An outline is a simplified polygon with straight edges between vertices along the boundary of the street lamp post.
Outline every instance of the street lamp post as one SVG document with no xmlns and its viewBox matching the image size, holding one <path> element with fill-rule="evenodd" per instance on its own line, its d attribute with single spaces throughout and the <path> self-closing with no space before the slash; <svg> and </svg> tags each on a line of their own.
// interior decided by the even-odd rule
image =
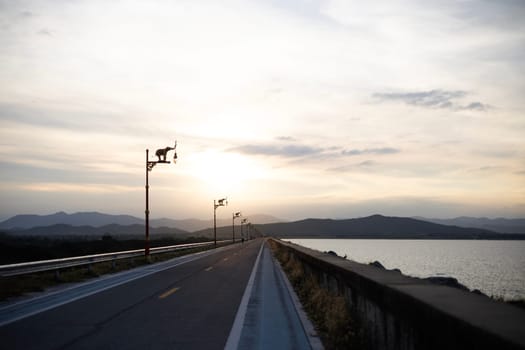
<svg viewBox="0 0 525 350">
<path fill-rule="evenodd" d="M 151 172 L 155 165 L 159 163 L 170 164 L 170 161 L 167 161 L 166 158 L 169 151 L 174 150 L 173 162 L 176 163 L 177 156 L 176 149 L 177 143 L 175 140 L 174 146 L 162 148 L 157 150 L 155 154 L 159 159 L 156 161 L 149 161 L 149 149 L 146 149 L 146 169 L 145 202 L 145 256 L 149 257 L 150 248 L 149 229 L 149 172 Z"/>
<path fill-rule="evenodd" d="M 244 225 L 247 221 L 247 219 L 245 218 L 241 220 L 241 233 L 242 241 L 244 242 L 243 226 L 243 223 Z"/>
<path fill-rule="evenodd" d="M 251 224 L 249 221 L 246 226 L 247 232 L 247 234 L 250 240 L 251 237 Z"/>
<path fill-rule="evenodd" d="M 227 204 L 227 199 L 225 198 L 223 198 L 216 201 L 215 199 L 214 202 L 214 245 L 215 249 L 217 247 L 216 232 L 216 209 L 221 206 L 226 206 Z"/>
<path fill-rule="evenodd" d="M 235 226 L 234 228 L 235 219 L 241 217 L 241 212 L 234 212 L 236 213 L 232 213 L 232 238 L 234 244 L 235 242 Z"/>
</svg>

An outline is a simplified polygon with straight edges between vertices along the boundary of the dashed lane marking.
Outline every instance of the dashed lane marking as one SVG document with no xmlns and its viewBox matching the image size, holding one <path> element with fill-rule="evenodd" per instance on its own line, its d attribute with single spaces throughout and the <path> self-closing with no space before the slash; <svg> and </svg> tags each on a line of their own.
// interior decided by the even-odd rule
<svg viewBox="0 0 525 350">
<path fill-rule="evenodd" d="M 211 271 L 213 268 L 213 266 L 211 266 L 207 268 L 206 267 L 205 271 Z"/>
<path fill-rule="evenodd" d="M 174 287 L 176 288 L 173 288 L 167 291 L 159 296 L 159 299 L 163 299 L 166 298 L 177 291 L 177 290 L 181 289 L 178 287 Z"/>
</svg>

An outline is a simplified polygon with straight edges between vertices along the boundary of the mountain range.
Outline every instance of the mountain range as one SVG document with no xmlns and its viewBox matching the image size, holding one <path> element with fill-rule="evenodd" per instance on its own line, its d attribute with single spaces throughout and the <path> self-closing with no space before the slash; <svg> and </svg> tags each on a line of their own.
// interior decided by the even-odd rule
<svg viewBox="0 0 525 350">
<path fill-rule="evenodd" d="M 510 238 L 510 236 L 483 229 L 444 225 L 411 218 L 397 217 L 388 217 L 380 215 L 374 215 L 367 217 L 343 220 L 321 219 L 309 219 L 287 223 L 274 223 L 256 226 L 260 231 L 266 235 L 290 238 L 298 237 L 307 238 L 412 238 L 418 239 L 431 238 L 462 238 L 466 239 L 501 238 Z"/>
<path fill-rule="evenodd" d="M 81 212 L 70 214 L 63 212 L 58 212 L 50 215 L 16 215 L 0 223 L 0 230 L 18 231 L 25 230 L 37 227 L 43 227 L 55 225 L 88 226 L 99 228 L 103 226 L 116 224 L 124 226 L 135 225 L 144 225 L 144 219 L 128 215 L 113 215 L 96 212 Z M 213 219 L 208 220 L 190 219 L 177 220 L 164 218 L 158 219 L 150 219 L 150 226 L 154 228 L 164 227 L 175 228 L 185 231 L 192 232 L 205 229 L 213 226 Z M 257 214 L 249 217 L 249 221 L 255 224 L 262 224 L 283 221 L 270 215 Z M 224 226 L 231 225 L 231 219 L 217 219 L 217 226 Z M 235 224 L 240 224 L 238 219 Z"/>
<path fill-rule="evenodd" d="M 462 227 L 479 228 L 493 231 L 501 233 L 525 233 L 525 219 L 518 219 L 496 218 L 492 219 L 483 217 L 481 218 L 467 217 L 463 216 L 450 219 L 438 219 L 418 217 L 413 217 L 417 219 L 444 225 L 452 225 Z"/>
<path fill-rule="evenodd" d="M 292 222 L 263 224 L 254 226 L 256 231 L 267 236 L 273 236 L 283 238 L 357 238 L 412 239 L 525 239 L 525 234 L 504 234 L 484 229 L 462 227 L 438 224 L 412 218 L 396 217 L 388 217 L 380 215 L 373 215 L 368 217 L 342 220 L 322 219 L 308 219 Z M 232 226 L 217 227 L 217 237 L 225 238 L 232 237 Z M 192 233 L 196 236 L 213 236 L 213 230 L 209 228 Z M 238 238 L 240 233 L 238 228 L 236 234 Z"/>
<path fill-rule="evenodd" d="M 76 226 L 65 224 L 55 224 L 47 226 L 40 226 L 24 229 L 20 229 L 8 232 L 13 235 L 20 237 L 34 237 L 65 238 L 98 239 L 105 236 L 109 236 L 122 239 L 127 238 L 136 238 L 136 236 L 144 236 L 145 231 L 144 224 L 121 225 L 117 224 L 112 224 L 95 227 L 86 225 Z M 150 227 L 150 233 L 152 237 L 158 238 L 171 237 L 184 238 L 192 236 L 191 232 L 169 227 Z"/>
<path fill-rule="evenodd" d="M 267 235 L 292 238 L 296 237 L 329 238 L 414 238 L 418 239 L 431 238 L 499 239 L 525 239 L 525 231 L 520 226 L 522 219 L 489 219 L 459 218 L 447 220 L 435 219 L 438 223 L 426 219 L 382 216 L 376 215 L 360 218 L 339 220 L 325 219 L 308 219 L 291 222 L 280 222 L 277 218 L 266 215 L 255 215 L 249 217 L 258 232 Z M 0 223 L 0 230 L 18 236 L 67 236 L 100 237 L 106 235 L 117 236 L 144 235 L 144 220 L 128 215 L 112 215 L 94 212 L 68 214 L 61 212 L 52 215 L 18 215 Z M 213 237 L 213 221 L 192 219 L 176 220 L 163 218 L 150 220 L 151 234 L 157 236 L 168 235 L 181 237 L 196 236 Z M 232 223 L 231 219 L 217 221 L 217 238 L 226 239 L 233 237 Z M 240 222 L 236 221 L 235 236 L 240 237 Z M 490 230 L 486 227 L 497 227 L 499 230 Z M 460 227 L 463 225 L 470 225 L 473 227 Z M 515 234 L 504 234 L 510 232 Z"/>
</svg>

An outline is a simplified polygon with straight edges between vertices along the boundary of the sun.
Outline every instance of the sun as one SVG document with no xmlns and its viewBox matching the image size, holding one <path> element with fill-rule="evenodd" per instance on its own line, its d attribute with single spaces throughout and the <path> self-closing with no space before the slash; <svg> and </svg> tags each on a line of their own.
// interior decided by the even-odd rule
<svg viewBox="0 0 525 350">
<path fill-rule="evenodd" d="M 237 153 L 232 153 L 208 150 L 203 152 L 198 153 L 193 156 L 189 165 L 191 174 L 205 185 L 207 191 L 217 195 L 229 195 L 240 192 L 246 188 L 248 182 L 257 178 L 261 177 L 264 172 L 260 164 L 252 159 Z"/>
</svg>

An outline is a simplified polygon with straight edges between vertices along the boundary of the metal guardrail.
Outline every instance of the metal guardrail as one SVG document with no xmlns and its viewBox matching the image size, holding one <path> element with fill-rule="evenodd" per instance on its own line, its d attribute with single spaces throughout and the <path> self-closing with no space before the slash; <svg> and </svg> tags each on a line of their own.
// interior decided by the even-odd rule
<svg viewBox="0 0 525 350">
<path fill-rule="evenodd" d="M 57 271 L 64 268 L 87 265 L 108 261 L 113 261 L 140 256 L 144 255 L 144 249 L 132 250 L 108 253 L 90 255 L 66 258 L 28 262 L 4 265 L 0 265 L 0 277 L 6 277 L 47 271 Z M 150 250 L 150 254 L 158 254 L 194 248 L 213 245 L 214 241 L 206 242 L 174 245 L 152 248 Z M 230 241 L 228 240 L 217 241 L 218 244 Z"/>
</svg>

